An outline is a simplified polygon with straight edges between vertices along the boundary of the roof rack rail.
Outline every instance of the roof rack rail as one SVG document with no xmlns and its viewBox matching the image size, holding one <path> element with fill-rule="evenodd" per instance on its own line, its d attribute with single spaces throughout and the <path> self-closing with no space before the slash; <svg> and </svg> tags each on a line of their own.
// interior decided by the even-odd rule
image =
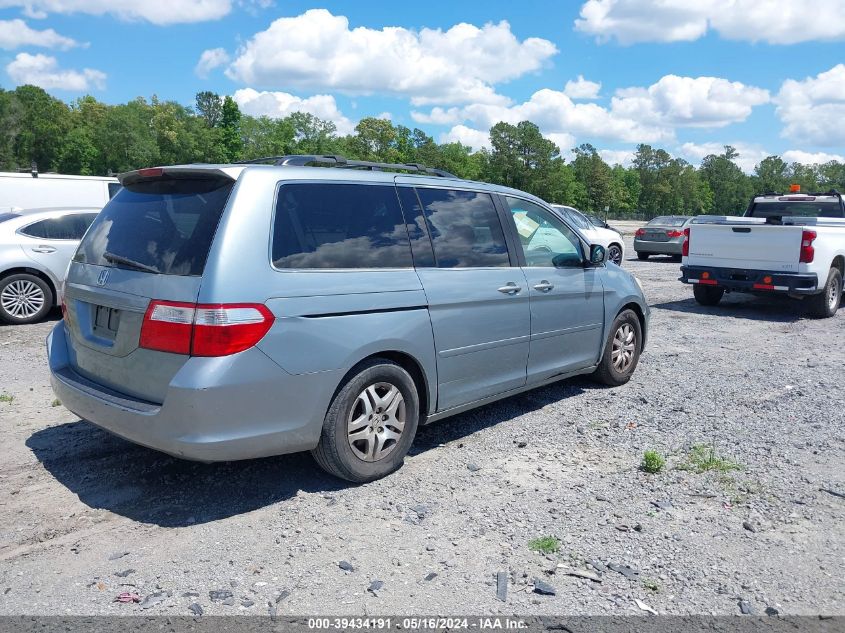
<svg viewBox="0 0 845 633">
<path fill-rule="evenodd" d="M 312 164 L 321 164 L 341 168 L 364 169 L 372 171 L 388 170 L 416 172 L 446 178 L 458 178 L 454 174 L 440 169 L 430 168 L 418 163 L 384 163 L 367 161 L 349 160 L 340 155 L 287 155 L 283 156 L 275 156 L 239 161 L 235 164 L 251 164 L 272 163 L 278 166 L 304 166 Z"/>
</svg>

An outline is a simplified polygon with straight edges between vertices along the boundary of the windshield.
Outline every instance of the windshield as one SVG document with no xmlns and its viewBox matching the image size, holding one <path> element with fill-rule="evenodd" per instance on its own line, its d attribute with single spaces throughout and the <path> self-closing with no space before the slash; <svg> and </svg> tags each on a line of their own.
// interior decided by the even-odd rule
<svg viewBox="0 0 845 633">
<path fill-rule="evenodd" d="M 201 178 L 187 179 L 160 178 L 153 180 L 140 182 L 121 189 L 105 207 L 91 226 L 74 257 L 76 262 L 131 269 L 160 274 L 192 276 L 202 275 L 213 237 L 233 184 L 232 180 Z"/>
<path fill-rule="evenodd" d="M 842 208 L 838 201 L 826 201 L 786 201 L 755 203 L 747 215 L 751 217 L 760 217 L 764 218 L 790 216 L 797 217 L 844 218 Z"/>
<path fill-rule="evenodd" d="M 688 217 L 680 216 L 662 216 L 653 219 L 647 223 L 650 225 L 655 225 L 679 227 L 684 225 L 689 219 Z"/>
</svg>

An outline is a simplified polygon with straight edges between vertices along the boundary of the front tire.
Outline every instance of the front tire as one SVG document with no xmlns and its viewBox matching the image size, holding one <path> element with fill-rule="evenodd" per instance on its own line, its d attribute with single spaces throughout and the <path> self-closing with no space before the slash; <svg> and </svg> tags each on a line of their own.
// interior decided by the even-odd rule
<svg viewBox="0 0 845 633">
<path fill-rule="evenodd" d="M 419 420 L 419 398 L 415 384 L 409 373 L 399 365 L 387 359 L 375 358 L 358 365 L 351 376 L 340 388 L 333 399 L 325 418 L 321 438 L 312 454 L 320 467 L 336 477 L 357 483 L 373 481 L 394 472 L 401 466 L 414 438 Z"/>
<path fill-rule="evenodd" d="M 642 347 L 642 326 L 636 313 L 631 310 L 624 310 L 616 318 L 612 324 L 601 362 L 593 375 L 596 380 L 610 386 L 621 386 L 629 381 L 637 366 Z"/>
<path fill-rule="evenodd" d="M 842 273 L 835 267 L 830 270 L 826 283 L 822 292 L 808 298 L 808 311 L 810 316 L 814 318 L 829 318 L 835 315 L 840 305 L 842 299 L 843 285 L 843 280 Z"/>
<path fill-rule="evenodd" d="M 725 289 L 721 287 L 696 284 L 693 288 L 694 298 L 700 305 L 707 306 L 715 306 L 719 304 L 725 293 Z"/>
<path fill-rule="evenodd" d="M 7 276 L 0 280 L 0 320 L 10 324 L 28 324 L 37 322 L 44 318 L 53 306 L 54 299 L 53 294 L 49 286 L 42 278 L 26 273 L 20 273 Z"/>
</svg>

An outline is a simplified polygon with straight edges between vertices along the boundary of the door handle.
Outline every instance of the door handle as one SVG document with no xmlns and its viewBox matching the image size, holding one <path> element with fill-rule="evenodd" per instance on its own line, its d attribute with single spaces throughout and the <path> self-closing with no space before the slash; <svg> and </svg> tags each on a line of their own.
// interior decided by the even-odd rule
<svg viewBox="0 0 845 633">
<path fill-rule="evenodd" d="M 534 289 L 540 292 L 547 292 L 551 291 L 554 287 L 554 285 L 543 279 L 540 283 L 534 285 Z"/>
<path fill-rule="evenodd" d="M 508 282 L 505 286 L 498 288 L 498 291 L 502 293 L 513 295 L 517 294 L 521 291 L 521 287 L 520 287 L 513 282 Z"/>
<path fill-rule="evenodd" d="M 43 245 L 35 246 L 31 250 L 37 253 L 52 253 L 56 251 L 55 247 Z"/>
</svg>

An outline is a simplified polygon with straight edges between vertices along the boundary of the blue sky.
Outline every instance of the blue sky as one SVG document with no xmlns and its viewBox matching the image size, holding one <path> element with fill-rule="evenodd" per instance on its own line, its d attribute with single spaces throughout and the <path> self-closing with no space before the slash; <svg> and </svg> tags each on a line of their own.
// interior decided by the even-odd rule
<svg viewBox="0 0 845 633">
<path fill-rule="evenodd" d="M 485 145 L 487 129 L 498 120 L 532 119 L 566 152 L 574 145 L 588 141 L 603 151 L 609 162 L 626 161 L 638 141 L 660 146 L 695 163 L 727 142 L 738 147 L 746 171 L 768 154 L 778 153 L 797 161 L 845 159 L 845 0 L 594 0 L 500 2 L 496 0 L 413 3 L 376 3 L 233 0 L 0 0 L 0 86 L 9 89 L 21 83 L 36 83 L 66 101 L 88 93 L 110 104 L 153 94 L 189 105 L 201 89 L 235 96 L 245 113 L 279 116 L 300 108 L 336 122 L 340 132 L 348 132 L 363 116 L 389 116 L 394 122 L 423 129 L 440 141 L 459 140 L 476 148 Z"/>
</svg>

